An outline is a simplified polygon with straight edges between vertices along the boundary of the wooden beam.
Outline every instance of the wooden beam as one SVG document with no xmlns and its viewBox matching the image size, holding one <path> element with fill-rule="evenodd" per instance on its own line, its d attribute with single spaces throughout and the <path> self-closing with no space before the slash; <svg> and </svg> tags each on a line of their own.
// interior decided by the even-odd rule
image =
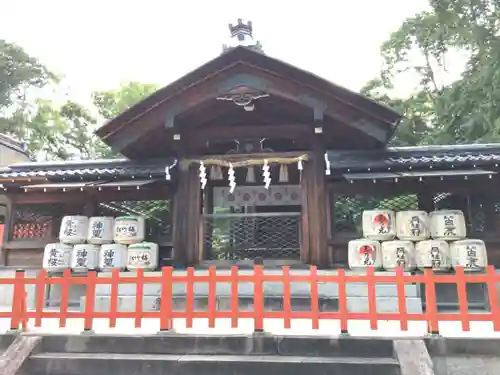
<svg viewBox="0 0 500 375">
<path fill-rule="evenodd" d="M 268 125 L 264 126 L 256 124 L 254 125 L 235 126 L 231 127 L 231 132 L 228 132 L 227 126 L 222 125 L 216 126 L 204 127 L 202 131 L 198 129 L 188 134 L 188 138 L 190 142 L 206 141 L 211 139 L 226 140 L 257 137 L 264 138 L 273 138 L 277 137 L 285 139 L 295 139 L 299 136 L 306 136 L 312 134 L 312 128 L 311 124 L 298 124 Z"/>
<path fill-rule="evenodd" d="M 178 188 L 174 196 L 173 205 L 173 258 L 174 264 L 190 265 L 197 264 L 199 257 L 199 235 L 201 212 L 201 196 L 198 173 L 198 167 L 195 165 L 191 165 L 188 170 L 179 170 Z"/>
<path fill-rule="evenodd" d="M 94 190 L 87 191 L 57 192 L 48 192 L 44 193 L 36 192 L 29 192 L 9 193 L 8 196 L 14 204 L 40 203 L 66 203 L 96 201 L 97 203 L 116 201 L 131 201 L 154 200 L 164 200 L 169 198 L 171 191 L 168 187 L 159 187 L 155 188 L 143 188 L 139 190 L 134 189 L 130 190 L 123 189 L 119 191 L 114 189 L 98 191 Z"/>
<path fill-rule="evenodd" d="M 309 162 L 305 165 L 301 181 L 303 207 L 302 213 L 303 223 L 306 227 L 305 231 L 303 230 L 304 241 L 308 241 L 304 245 L 302 250 L 308 252 L 308 256 L 303 256 L 309 263 L 323 267 L 328 266 L 329 257 L 328 252 L 329 250 L 327 241 L 328 233 L 328 222 L 326 205 L 328 204 L 326 182 L 324 171 L 323 158 L 323 151 L 321 142 L 316 142 L 311 153 Z"/>
<path fill-rule="evenodd" d="M 358 182 L 350 183 L 346 181 L 338 182 L 329 182 L 327 186 L 338 195 L 368 195 L 385 197 L 393 195 L 404 194 L 411 194 L 435 192 L 435 193 L 444 192 L 463 194 L 480 191 L 489 192 L 497 191 L 500 183 L 499 179 L 490 179 L 485 176 L 478 177 L 465 180 L 459 179 L 449 180 L 441 180 L 434 178 L 424 179 L 421 183 L 418 179 L 412 178 L 401 178 L 398 182 L 388 181 L 384 182 L 380 181 L 374 183 L 371 181 Z"/>
</svg>

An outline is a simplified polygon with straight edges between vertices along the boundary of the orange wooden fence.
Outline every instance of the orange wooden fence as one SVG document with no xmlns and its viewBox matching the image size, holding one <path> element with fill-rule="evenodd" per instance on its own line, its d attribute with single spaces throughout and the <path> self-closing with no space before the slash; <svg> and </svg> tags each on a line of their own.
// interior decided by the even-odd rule
<svg viewBox="0 0 500 375">
<path fill-rule="evenodd" d="M 156 318 L 160 320 L 160 330 L 170 330 L 174 319 L 179 318 L 185 319 L 187 328 L 192 327 L 193 319 L 202 318 L 208 319 L 209 328 L 215 327 L 217 318 L 229 318 L 233 328 L 237 328 L 239 318 L 253 319 L 255 331 L 262 331 L 264 319 L 282 319 L 286 328 L 290 328 L 292 319 L 310 319 L 313 329 L 319 329 L 319 320 L 332 319 L 340 320 L 341 332 L 348 333 L 348 320 L 369 320 L 371 329 L 377 329 L 379 320 L 399 321 L 401 330 L 408 330 L 408 321 L 427 321 L 429 333 L 439 333 L 439 321 L 460 321 L 464 331 L 470 331 L 470 321 L 492 322 L 495 331 L 500 331 L 500 310 L 497 287 L 500 277 L 492 266 L 488 267 L 485 273 L 465 273 L 463 267 L 457 267 L 455 274 L 436 274 L 426 269 L 422 275 L 406 275 L 401 268 L 393 275 L 374 274 L 374 269 L 370 268 L 365 275 L 346 275 L 344 270 L 339 270 L 336 275 L 319 275 L 316 267 L 311 267 L 308 274 L 291 274 L 289 267 L 283 267 L 282 274 L 265 274 L 262 266 L 256 265 L 252 274 L 239 274 L 237 266 L 232 268 L 230 274 L 217 274 L 215 267 L 211 267 L 206 275 L 198 275 L 189 267 L 185 275 L 174 275 L 172 267 L 164 267 L 160 275 L 145 275 L 142 269 L 129 276 L 123 276 L 116 269 L 111 276 L 98 277 L 94 271 L 83 277 L 74 277 L 68 269 L 60 277 L 48 277 L 44 270 L 36 277 L 26 277 L 24 271 L 17 271 L 14 279 L 0 279 L 0 284 L 14 284 L 12 312 L 0 312 L 0 318 L 11 318 L 11 329 L 25 328 L 28 320 L 33 318 L 35 326 L 40 326 L 43 318 L 57 318 L 61 327 L 65 327 L 68 318 L 84 318 L 84 330 L 91 330 L 94 318 L 107 318 L 112 329 L 119 318 L 134 318 L 136 327 L 141 327 L 142 318 Z M 118 312 L 118 284 L 136 284 L 136 296 L 142 296 L 146 283 L 161 283 L 161 290 L 159 311 L 143 311 L 143 298 L 136 298 L 136 308 L 134 312 Z M 456 284 L 458 293 L 459 313 L 439 313 L 437 309 L 435 283 L 447 283 Z M 468 313 L 466 283 L 486 283 L 488 290 L 490 311 L 483 313 Z M 376 284 L 393 283 L 397 286 L 399 311 L 394 313 L 381 313 L 376 311 Z M 367 283 L 369 312 L 351 312 L 347 310 L 346 283 Z M 425 285 L 426 311 L 422 313 L 407 313 L 404 284 L 420 283 Z M 334 312 L 319 311 L 318 283 L 337 283 L 339 287 L 339 310 Z M 310 283 L 311 311 L 291 311 L 291 282 Z M 264 311 L 264 282 L 283 283 L 283 311 Z M 68 311 L 69 287 L 76 284 L 86 284 L 85 311 Z M 95 293 L 97 284 L 111 284 L 110 309 L 106 312 L 94 311 Z M 61 285 L 61 296 L 60 311 L 44 311 L 45 286 L 49 285 Z M 238 286 L 242 282 L 254 284 L 253 311 L 239 311 Z M 216 288 L 217 283 L 231 283 L 231 311 L 217 311 Z M 194 311 L 194 283 L 208 283 L 208 311 Z M 184 283 L 186 287 L 186 311 L 174 311 L 172 287 L 176 283 Z M 35 310 L 29 312 L 26 305 L 26 286 L 35 284 L 36 296 Z"/>
</svg>

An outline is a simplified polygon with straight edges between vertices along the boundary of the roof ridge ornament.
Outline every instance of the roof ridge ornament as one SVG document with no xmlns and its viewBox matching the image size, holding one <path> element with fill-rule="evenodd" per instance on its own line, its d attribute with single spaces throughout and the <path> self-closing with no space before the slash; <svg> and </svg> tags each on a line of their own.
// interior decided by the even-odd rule
<svg viewBox="0 0 500 375">
<path fill-rule="evenodd" d="M 239 18 L 236 25 L 230 24 L 228 25 L 229 27 L 231 39 L 229 44 L 223 44 L 223 53 L 236 47 L 241 46 L 263 53 L 262 46 L 259 40 L 255 42 L 253 38 L 253 27 L 251 21 L 244 22 L 241 18 Z"/>
</svg>

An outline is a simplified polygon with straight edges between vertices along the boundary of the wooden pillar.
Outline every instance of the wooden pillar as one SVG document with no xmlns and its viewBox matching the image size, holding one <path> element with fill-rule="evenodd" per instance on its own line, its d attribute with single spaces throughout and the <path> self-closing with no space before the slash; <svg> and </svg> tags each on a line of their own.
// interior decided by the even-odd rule
<svg viewBox="0 0 500 375">
<path fill-rule="evenodd" d="M 316 147 L 309 156 L 309 161 L 304 167 L 301 183 L 302 201 L 303 206 L 302 213 L 303 235 L 301 254 L 304 262 L 323 267 L 327 267 L 329 260 L 327 239 L 328 233 L 328 223 L 327 210 L 326 206 L 329 202 L 326 184 L 324 160 L 324 152 L 320 147 Z"/>
<path fill-rule="evenodd" d="M 191 165 L 188 170 L 179 169 L 177 188 L 173 200 L 173 260 L 174 264 L 192 265 L 197 263 L 199 259 L 199 233 L 201 213 L 201 200 L 200 184 L 196 165 Z"/>
</svg>

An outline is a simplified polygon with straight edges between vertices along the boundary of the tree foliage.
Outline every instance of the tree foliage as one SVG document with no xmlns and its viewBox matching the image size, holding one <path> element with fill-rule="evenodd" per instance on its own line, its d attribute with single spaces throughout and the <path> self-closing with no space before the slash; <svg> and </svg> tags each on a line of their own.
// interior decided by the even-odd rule
<svg viewBox="0 0 500 375">
<path fill-rule="evenodd" d="M 383 66 L 379 77 L 368 83 L 363 91 L 367 94 L 392 106 L 397 109 L 401 109 L 405 116 L 393 140 L 394 144 L 403 145 L 500 141 L 500 108 L 497 104 L 500 97 L 500 63 L 497 57 L 500 51 L 500 0 L 431 0 L 429 11 L 422 12 L 405 20 L 401 26 L 381 47 Z M 392 95 L 399 79 L 406 74 L 412 76 L 416 82 L 415 89 L 408 97 L 396 98 Z M 456 80 L 448 82 L 444 78 L 449 73 L 449 66 L 463 59 L 463 70 Z"/>
</svg>

